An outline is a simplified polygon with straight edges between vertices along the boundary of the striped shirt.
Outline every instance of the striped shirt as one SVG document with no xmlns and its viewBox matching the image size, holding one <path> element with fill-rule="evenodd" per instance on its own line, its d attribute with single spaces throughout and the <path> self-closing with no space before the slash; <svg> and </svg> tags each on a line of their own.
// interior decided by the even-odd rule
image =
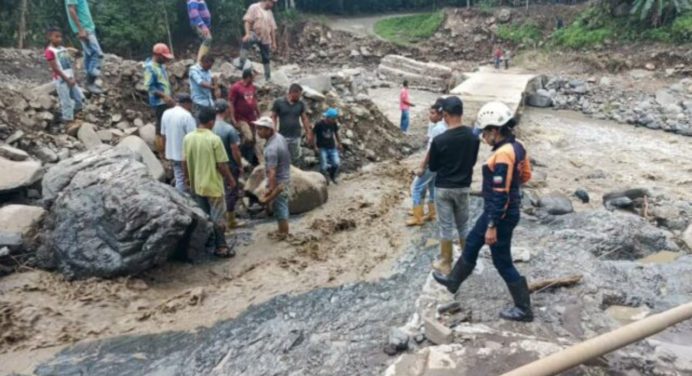
<svg viewBox="0 0 692 376">
<path fill-rule="evenodd" d="M 187 0 L 187 6 L 188 14 L 191 26 L 196 28 L 207 29 L 211 29 L 211 14 L 204 0 Z"/>
</svg>

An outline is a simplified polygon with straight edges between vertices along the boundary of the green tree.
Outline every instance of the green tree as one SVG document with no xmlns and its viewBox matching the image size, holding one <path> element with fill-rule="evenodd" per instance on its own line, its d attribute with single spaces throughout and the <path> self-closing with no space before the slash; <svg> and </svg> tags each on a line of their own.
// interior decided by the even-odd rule
<svg viewBox="0 0 692 376">
<path fill-rule="evenodd" d="M 692 9 L 692 0 L 635 0 L 631 9 L 631 14 L 639 17 L 640 20 L 648 22 L 652 26 L 657 27 L 666 21 L 670 21 L 680 14 L 688 10 Z"/>
</svg>

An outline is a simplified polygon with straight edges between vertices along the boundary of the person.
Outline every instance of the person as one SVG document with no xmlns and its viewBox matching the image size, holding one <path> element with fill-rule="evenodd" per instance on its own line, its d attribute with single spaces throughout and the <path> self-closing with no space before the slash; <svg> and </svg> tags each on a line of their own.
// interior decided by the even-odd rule
<svg viewBox="0 0 692 376">
<path fill-rule="evenodd" d="M 445 123 L 442 120 L 443 115 L 441 106 L 445 103 L 443 98 L 439 98 L 431 107 L 429 110 L 428 140 L 427 147 L 428 152 L 415 172 L 415 178 L 412 185 L 411 192 L 413 207 L 412 214 L 406 223 L 409 226 L 422 226 L 425 222 L 434 220 L 436 216 L 435 203 L 435 174 L 428 168 L 429 156 L 429 152 L 433 139 L 447 130 Z M 424 215 L 423 201 L 426 195 L 427 189 L 428 214 Z"/>
<path fill-rule="evenodd" d="M 172 95 L 171 86 L 165 64 L 174 58 L 167 45 L 161 43 L 153 45 L 153 56 L 146 60 L 144 67 L 144 79 L 148 92 L 149 104 L 154 111 L 156 122 L 156 135 L 155 148 L 158 154 L 162 154 L 164 145 L 161 135 L 161 120 L 164 112 L 169 108 L 175 105 L 175 102 L 171 96 Z"/>
<path fill-rule="evenodd" d="M 243 37 L 238 65 L 239 69 L 246 69 L 247 58 L 250 50 L 254 45 L 258 45 L 260 49 L 261 61 L 263 65 L 265 80 L 269 81 L 271 78 L 271 68 L 270 66 L 271 52 L 277 48 L 276 35 L 277 25 L 274 18 L 272 9 L 278 0 L 262 0 L 253 4 L 248 8 L 246 13 L 243 18 L 245 32 Z"/>
<path fill-rule="evenodd" d="M 79 124 L 75 123 L 75 112 L 81 112 L 83 105 L 83 94 L 75 78 L 70 53 L 62 44 L 62 32 L 57 28 L 50 28 L 46 35 L 49 42 L 44 53 L 45 58 L 51 68 L 53 84 L 55 85 L 61 109 L 62 119 L 64 123 L 67 133 L 75 136 L 79 128 Z"/>
<path fill-rule="evenodd" d="M 243 70 L 242 80 L 238 81 L 232 85 L 229 91 L 228 100 L 230 102 L 232 113 L 231 118 L 232 122 L 241 133 L 243 137 L 243 142 L 241 146 L 241 153 L 246 160 L 251 164 L 255 166 L 263 162 L 263 156 L 257 142 L 256 132 L 254 121 L 258 119 L 260 115 L 257 99 L 257 90 L 253 83 L 254 79 L 254 71 L 250 69 Z"/>
<path fill-rule="evenodd" d="M 509 50 L 505 50 L 504 53 L 504 64 L 505 70 L 508 70 L 509 68 L 510 55 L 510 51 Z"/>
<path fill-rule="evenodd" d="M 434 272 L 433 276 L 437 282 L 443 285 L 452 293 L 456 293 L 462 283 L 473 271 L 480 250 L 485 243 L 490 246 L 493 263 L 508 287 L 515 306 L 501 312 L 500 317 L 509 320 L 529 322 L 533 320 L 529 291 L 526 278 L 520 275 L 514 266 L 511 253 L 511 244 L 513 231 L 520 219 L 521 198 L 520 186 L 531 179 L 531 168 L 526 149 L 520 141 L 516 140 L 512 130 L 516 122 L 509 107 L 500 102 L 490 102 L 482 107 L 479 112 L 477 121 L 481 128 L 484 141 L 491 146 L 493 153 L 483 166 L 483 181 L 482 190 L 484 202 L 484 209 L 468 236 L 461 257 L 457 260 L 451 273 L 445 274 Z"/>
<path fill-rule="evenodd" d="M 400 103 L 401 117 L 400 128 L 404 134 L 408 134 L 408 130 L 410 122 L 410 108 L 415 106 L 410 102 L 410 96 L 408 86 L 409 84 L 407 80 L 404 80 L 402 88 L 400 94 Z"/>
<path fill-rule="evenodd" d="M 234 250 L 228 248 L 225 238 L 226 220 L 225 216 L 226 206 L 224 195 L 224 180 L 228 187 L 235 188 L 236 182 L 231 173 L 228 166 L 229 161 L 223 145 L 221 139 L 211 131 L 214 125 L 216 117 L 216 111 L 209 109 L 205 109 L 200 112 L 199 126 L 195 131 L 185 136 L 183 143 L 183 166 L 185 174 L 185 183 L 197 203 L 209 216 L 214 225 L 214 230 L 207 246 L 214 247 L 214 254 L 220 257 L 231 257 L 235 255 Z"/>
<path fill-rule="evenodd" d="M 182 165 L 183 157 L 183 141 L 185 136 L 190 133 L 195 131 L 196 127 L 196 122 L 191 113 L 193 105 L 191 97 L 187 94 L 182 93 L 177 95 L 177 106 L 166 110 L 162 116 L 161 125 L 161 134 L 164 147 L 164 157 L 171 162 L 174 174 L 175 188 L 182 193 L 185 193 L 184 173 Z"/>
<path fill-rule="evenodd" d="M 287 96 L 278 99 L 273 103 L 272 110 L 272 119 L 276 128 L 278 126 L 279 132 L 286 140 L 290 152 L 292 164 L 298 166 L 300 163 L 302 155 L 301 148 L 302 135 L 301 128 L 301 122 L 308 140 L 308 144 L 312 144 L 312 134 L 311 127 L 306 110 L 307 108 L 303 101 L 300 100 L 303 90 L 301 86 L 297 84 L 291 84 Z"/>
<path fill-rule="evenodd" d="M 477 158 L 480 141 L 471 128 L 462 125 L 463 103 L 457 96 L 450 96 L 442 102 L 443 119 L 448 128 L 445 132 L 434 138 L 430 146 L 429 155 L 429 168 L 431 172 L 436 173 L 435 182 L 436 195 L 435 199 L 438 223 L 440 234 L 440 259 L 434 263 L 433 268 L 445 274 L 449 273 L 451 269 L 454 233 L 456 228 L 461 247 L 464 247 L 469 208 L 468 203 L 473 171 Z"/>
<path fill-rule="evenodd" d="M 201 110 L 205 108 L 214 110 L 214 97 L 213 92 L 217 87 L 216 81 L 213 79 L 210 71 L 215 61 L 214 57 L 210 55 L 205 55 L 201 57 L 200 62 L 191 66 L 189 70 L 189 84 L 193 102 L 195 115 L 198 116 Z"/>
<path fill-rule="evenodd" d="M 215 100 L 216 120 L 212 130 L 221 140 L 229 160 L 228 166 L 232 175 L 237 183 L 242 175 L 242 159 L 240 151 L 240 137 L 238 131 L 230 124 L 226 121 L 231 118 L 232 110 L 230 104 L 224 99 Z M 233 187 L 227 186 L 225 192 L 227 229 L 233 229 L 244 226 L 244 223 L 238 221 L 236 217 L 235 208 L 240 195 L 239 186 Z"/>
<path fill-rule="evenodd" d="M 95 26 L 90 11 L 89 5 L 87 0 L 65 0 L 65 4 L 68 17 L 69 24 L 72 30 L 78 37 L 82 46 L 84 58 L 84 67 L 86 71 L 86 89 L 93 94 L 100 94 L 104 91 L 96 82 L 101 74 L 101 62 L 103 58 L 103 53 L 95 32 Z"/>
<path fill-rule="evenodd" d="M 196 32 L 201 41 L 197 56 L 197 62 L 202 64 L 202 58 L 207 55 L 208 55 L 210 50 L 212 41 L 211 26 L 211 14 L 206 4 L 205 0 L 187 0 L 187 8 L 189 21 L 191 26 Z"/>
<path fill-rule="evenodd" d="M 336 108 L 329 108 L 323 115 L 324 118 L 315 124 L 313 131 L 314 136 L 314 148 L 319 152 L 320 166 L 320 172 L 324 175 L 329 183 L 330 178 L 334 184 L 338 184 L 337 179 L 340 163 L 339 151 L 342 147 L 339 136 L 339 127 L 337 120 L 339 113 Z"/>
<path fill-rule="evenodd" d="M 268 183 L 267 182 L 266 193 L 260 198 L 260 202 L 266 205 L 270 205 L 274 216 L 278 224 L 278 229 L 276 236 L 278 240 L 285 240 L 289 234 L 289 226 L 288 222 L 289 214 L 289 198 L 291 174 L 290 170 L 291 166 L 290 162 L 291 158 L 287 142 L 283 136 L 275 131 L 274 122 L 269 117 L 263 117 L 255 122 L 257 129 L 258 136 L 267 141 L 264 148 L 265 168 L 265 172 Z"/>
<path fill-rule="evenodd" d="M 503 58 L 503 51 L 501 47 L 497 45 L 494 54 L 494 59 L 495 69 L 499 69 Z"/>
</svg>

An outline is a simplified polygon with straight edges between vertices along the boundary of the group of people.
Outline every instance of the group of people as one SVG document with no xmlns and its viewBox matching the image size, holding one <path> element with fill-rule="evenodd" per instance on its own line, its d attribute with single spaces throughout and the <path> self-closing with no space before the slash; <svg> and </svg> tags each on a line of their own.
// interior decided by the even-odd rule
<svg viewBox="0 0 692 376">
<path fill-rule="evenodd" d="M 456 293 L 463 282 L 472 274 L 481 248 L 486 244 L 490 247 L 493 263 L 507 285 L 515 305 L 499 314 L 502 318 L 517 321 L 533 321 L 527 280 L 514 267 L 511 252 L 512 233 L 519 221 L 521 202 L 520 187 L 531 178 L 531 169 L 525 146 L 513 136 L 513 129 L 516 124 L 512 110 L 501 102 L 490 102 L 480 109 L 476 122 L 479 128 L 473 128 L 462 125 L 463 103 L 456 95 L 438 99 L 429 109 L 428 145 L 426 155 L 416 170 L 412 190 L 413 211 L 406 225 L 415 226 L 437 219 L 440 239 L 440 257 L 433 265 L 433 278 L 452 293 Z M 479 150 L 480 138 L 492 147 L 493 153 L 483 165 L 482 190 L 484 210 L 471 230 L 467 234 L 467 223 L 469 216 L 469 198 L 473 172 Z M 453 266 L 453 244 L 456 236 L 463 252 Z M 428 210 L 427 216 L 423 203 L 427 194 Z"/>
</svg>

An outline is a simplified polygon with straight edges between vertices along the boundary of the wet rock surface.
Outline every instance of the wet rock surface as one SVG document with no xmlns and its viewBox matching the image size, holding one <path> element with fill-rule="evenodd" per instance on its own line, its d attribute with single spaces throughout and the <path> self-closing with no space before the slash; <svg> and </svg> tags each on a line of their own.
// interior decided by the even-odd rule
<svg viewBox="0 0 692 376">
<path fill-rule="evenodd" d="M 43 227 L 38 256 L 38 264 L 45 268 L 56 269 L 69 278 L 106 277 L 136 274 L 164 262 L 173 255 L 190 256 L 201 254 L 211 227 L 206 215 L 187 198 L 169 186 L 158 182 L 151 177 L 146 166 L 138 162 L 134 154 L 127 150 L 103 146 L 62 162 L 50 169 L 43 180 L 43 189 L 48 215 Z"/>
</svg>

